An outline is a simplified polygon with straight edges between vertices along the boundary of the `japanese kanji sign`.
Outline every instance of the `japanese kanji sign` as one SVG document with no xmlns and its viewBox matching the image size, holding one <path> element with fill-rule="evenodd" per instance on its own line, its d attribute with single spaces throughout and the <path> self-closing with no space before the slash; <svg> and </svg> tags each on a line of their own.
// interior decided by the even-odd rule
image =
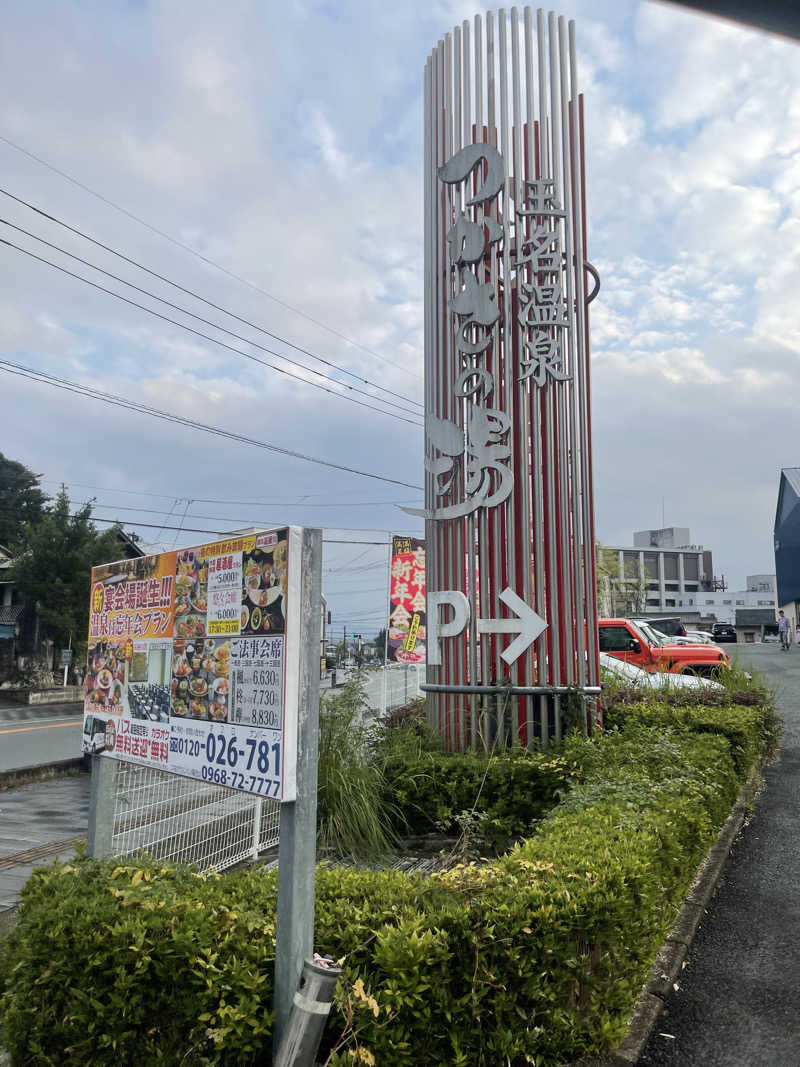
<svg viewBox="0 0 800 1067">
<path fill-rule="evenodd" d="M 84 749 L 256 794 L 287 800 L 295 796 L 296 699 L 287 696 L 287 670 L 298 670 L 299 650 L 293 636 L 298 624 L 299 566 L 293 566 L 292 545 L 302 533 L 294 526 L 181 550 L 103 565 L 92 570 L 89 642 L 84 711 Z"/>
<path fill-rule="evenodd" d="M 396 662 L 426 663 L 426 590 L 425 567 L 425 542 L 418 539 L 394 536 L 392 542 L 392 552 L 390 568 L 389 621 L 387 640 L 387 659 Z"/>
</svg>

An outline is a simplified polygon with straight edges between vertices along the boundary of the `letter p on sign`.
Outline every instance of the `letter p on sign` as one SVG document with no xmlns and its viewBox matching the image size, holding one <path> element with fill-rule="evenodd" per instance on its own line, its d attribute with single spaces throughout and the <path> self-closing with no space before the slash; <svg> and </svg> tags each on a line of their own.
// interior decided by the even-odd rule
<svg viewBox="0 0 800 1067">
<path fill-rule="evenodd" d="M 470 607 L 467 597 L 461 591 L 447 590 L 427 593 L 427 620 L 428 636 L 427 663 L 436 666 L 441 665 L 440 639 L 452 637 L 461 633 L 469 623 Z M 453 615 L 448 623 L 440 620 L 440 608 L 443 604 L 453 609 Z"/>
</svg>

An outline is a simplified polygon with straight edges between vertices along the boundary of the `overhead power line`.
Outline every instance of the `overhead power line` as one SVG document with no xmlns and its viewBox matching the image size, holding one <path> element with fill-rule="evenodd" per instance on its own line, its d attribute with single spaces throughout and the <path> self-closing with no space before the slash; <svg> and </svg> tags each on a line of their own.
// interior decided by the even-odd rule
<svg viewBox="0 0 800 1067">
<path fill-rule="evenodd" d="M 165 526 L 159 527 L 155 524 L 132 522 L 128 526 L 147 528 L 171 530 L 178 530 L 183 533 L 198 533 L 207 534 L 217 537 L 227 537 L 230 531 L 224 531 L 186 527 Z M 323 544 L 339 544 L 356 545 L 367 544 L 371 545 L 384 544 L 382 542 L 352 541 L 348 540 L 323 538 Z M 124 525 L 117 519 L 105 518 L 92 515 L 91 522 L 100 522 L 110 525 Z M 77 515 L 70 515 L 74 519 Z"/>
<path fill-rule="evenodd" d="M 383 398 L 334 379 L 327 375 L 202 316 L 197 314 L 123 278 L 0 216 L 0 222 L 12 229 L 92 269 L 105 276 L 206 325 L 313 374 L 376 400 L 392 405 L 409 414 L 418 414 Z M 24 205 L 109 252 L 197 300 L 310 357 L 334 369 L 387 394 L 421 409 L 423 405 L 419 402 L 370 381 L 281 337 L 234 314 L 163 276 L 152 271 L 129 258 L 32 206 L 0 188 L 0 193 Z"/>
<path fill-rule="evenodd" d="M 146 266 L 41 208 L 17 196 L 6 189 L 0 188 L 1 194 L 61 227 L 155 278 L 263 334 L 357 380 L 421 408 L 422 403 L 382 386 L 303 347 L 239 315 Z"/>
<path fill-rule="evenodd" d="M 265 442 L 141 404 L 128 399 L 99 391 L 10 361 L 0 359 L 0 370 L 54 387 L 163 420 L 257 447 L 273 453 L 278 454 L 364 477 L 421 491 L 421 487 L 395 479 L 335 463 Z"/>
<path fill-rule="evenodd" d="M 148 314 L 216 345 L 275 371 L 283 375 L 320 390 L 333 396 L 413 425 L 421 426 L 423 424 L 413 419 L 406 418 L 396 412 L 373 406 L 348 395 L 326 387 L 317 382 L 312 381 L 242 350 L 159 312 L 95 282 L 35 253 L 4 238 L 0 238 L 0 243 L 71 277 L 120 301 L 144 311 Z M 334 383 L 349 391 L 363 392 L 339 382 Z M 304 367 L 310 373 L 320 376 L 318 372 L 312 371 Z M 157 300 L 162 300 L 148 293 L 146 294 Z M 94 268 L 104 273 L 108 273 L 99 268 Z M 382 399 L 374 397 L 370 398 L 380 401 Z M 131 283 L 125 283 L 136 289 Z M 184 310 L 184 314 L 193 314 Z M 321 376 L 332 382 L 327 376 Z M 292 364 L 296 361 L 286 360 Z M 70 257 L 72 253 L 64 253 Z M 278 358 L 286 359 L 286 357 L 280 356 Z M 169 304 L 168 300 L 162 303 Z"/>
<path fill-rule="evenodd" d="M 0 134 L 0 141 L 58 175 L 125 216 L 230 278 L 260 294 L 287 310 L 301 317 L 358 349 L 418 380 L 421 376 L 392 361 L 335 329 L 275 296 L 251 281 L 237 274 L 143 219 L 34 153 Z"/>
<path fill-rule="evenodd" d="M 221 521 L 235 523 L 245 526 L 273 526 L 277 527 L 288 524 L 285 516 L 278 518 L 255 518 L 251 516 L 245 518 L 223 515 L 188 514 L 190 506 L 197 502 L 194 498 L 178 497 L 165 517 L 165 522 L 169 519 L 175 506 L 185 502 L 183 517 L 195 520 Z M 69 500 L 70 505 L 82 507 L 87 505 L 109 511 L 130 511 L 142 514 L 155 515 L 164 515 L 164 508 L 145 508 L 87 499 L 88 500 Z M 326 528 L 333 530 L 351 532 L 385 533 L 388 537 L 391 531 L 380 528 L 356 528 L 334 525 Z M 0 503 L 0 514 L 15 514 L 15 509 Z M 124 520 L 135 525 L 137 520 L 132 518 Z M 319 525 L 313 522 L 306 525 Z M 163 527 L 173 529 L 176 527 Z"/>
<path fill-rule="evenodd" d="M 370 501 L 327 503 L 318 504 L 306 503 L 307 498 L 324 494 L 303 494 L 301 499 L 275 498 L 269 501 L 259 500 L 237 500 L 193 497 L 192 499 L 197 503 L 260 507 L 286 506 L 308 508 L 335 508 L 385 506 L 393 506 L 410 502 L 389 500 L 381 501 Z M 75 488 L 87 489 L 131 495 L 148 496 L 172 500 L 176 500 L 176 493 L 160 493 L 152 491 L 124 489 L 118 487 L 100 486 L 55 478 L 40 478 L 41 482 L 46 484 L 65 485 Z M 179 496 L 178 500 L 186 498 Z"/>
</svg>

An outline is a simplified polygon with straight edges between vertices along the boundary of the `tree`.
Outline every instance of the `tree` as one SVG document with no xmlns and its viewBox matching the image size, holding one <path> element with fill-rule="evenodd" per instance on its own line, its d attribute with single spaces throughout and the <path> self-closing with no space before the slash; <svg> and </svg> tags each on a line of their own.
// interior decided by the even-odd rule
<svg viewBox="0 0 800 1067">
<path fill-rule="evenodd" d="M 114 528 L 99 533 L 91 521 L 91 504 L 87 504 L 74 515 L 70 515 L 70 503 L 66 491 L 62 488 L 51 507 L 38 522 L 26 528 L 24 545 L 9 571 L 9 578 L 16 584 L 28 603 L 36 605 L 44 632 L 64 648 L 71 636 L 73 645 L 83 645 L 87 638 L 92 567 L 115 558 L 119 553 Z"/>
<path fill-rule="evenodd" d="M 386 645 L 386 628 L 384 627 L 379 630 L 373 643 L 374 643 L 376 650 L 377 658 L 383 661 Z"/>
<path fill-rule="evenodd" d="M 600 617 L 624 617 L 643 613 L 646 607 L 647 591 L 647 581 L 639 571 L 638 564 L 626 573 L 621 568 L 619 554 L 616 550 L 606 547 L 598 542 L 596 546 L 596 578 L 598 613 Z"/>
<path fill-rule="evenodd" d="M 7 458 L 0 452 L 0 544 L 15 551 L 23 542 L 25 525 L 39 523 L 43 518 L 47 498 L 39 486 L 39 477 L 21 463 Z"/>
</svg>

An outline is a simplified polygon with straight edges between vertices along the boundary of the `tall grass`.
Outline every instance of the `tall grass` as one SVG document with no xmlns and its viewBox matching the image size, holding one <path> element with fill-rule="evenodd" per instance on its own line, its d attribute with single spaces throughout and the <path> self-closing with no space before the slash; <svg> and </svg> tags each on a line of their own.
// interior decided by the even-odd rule
<svg viewBox="0 0 800 1067">
<path fill-rule="evenodd" d="M 385 795 L 383 775 L 375 747 L 378 725 L 368 705 L 362 673 L 358 672 L 340 689 L 321 702 L 318 775 L 318 842 L 321 849 L 357 860 L 375 859 L 392 852 L 398 841 L 393 832 Z"/>
</svg>

